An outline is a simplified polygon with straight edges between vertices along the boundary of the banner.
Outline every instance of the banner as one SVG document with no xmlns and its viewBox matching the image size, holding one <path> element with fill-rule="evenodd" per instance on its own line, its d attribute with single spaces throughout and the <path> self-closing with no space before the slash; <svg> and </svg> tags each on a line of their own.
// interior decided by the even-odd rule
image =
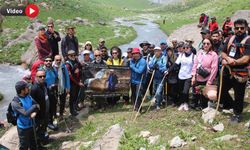
<svg viewBox="0 0 250 150">
<path fill-rule="evenodd" d="M 85 93 L 94 96 L 98 96 L 107 97 L 114 96 L 127 95 L 129 94 L 130 86 L 130 71 L 129 67 L 123 66 L 112 66 L 93 64 L 91 64 L 86 67 L 85 66 L 83 72 L 84 84 L 85 84 L 87 88 L 86 87 Z"/>
</svg>

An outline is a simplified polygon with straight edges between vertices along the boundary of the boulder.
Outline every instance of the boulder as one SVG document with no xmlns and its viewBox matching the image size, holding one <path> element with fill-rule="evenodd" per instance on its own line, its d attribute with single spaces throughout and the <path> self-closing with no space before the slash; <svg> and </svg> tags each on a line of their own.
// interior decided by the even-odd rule
<svg viewBox="0 0 250 150">
<path fill-rule="evenodd" d="M 18 150 L 19 148 L 19 140 L 18 136 L 17 129 L 16 127 L 12 127 L 1 137 L 0 141 L 0 145 L 1 144 L 11 150 Z"/>
<path fill-rule="evenodd" d="M 178 136 L 174 137 L 170 142 L 170 147 L 173 148 L 181 147 L 187 144 L 185 141 Z"/>
<path fill-rule="evenodd" d="M 227 134 L 229 135 L 225 135 L 221 137 L 216 138 L 213 140 L 220 141 L 230 141 L 230 140 L 238 138 L 238 135 L 233 135 Z"/>
<path fill-rule="evenodd" d="M 160 135 L 156 135 L 158 136 L 150 136 L 148 139 L 149 144 L 150 144 L 154 145 L 158 143 L 160 138 Z"/>
<path fill-rule="evenodd" d="M 139 135 L 139 137 L 147 138 L 150 137 L 151 133 L 148 131 L 141 131 Z"/>
<path fill-rule="evenodd" d="M 208 108 L 203 109 L 202 112 L 202 118 L 204 121 L 204 123 L 209 123 L 210 125 L 213 121 L 217 113 L 218 113 L 215 109 L 207 107 Z"/>
<path fill-rule="evenodd" d="M 213 129 L 216 133 L 217 131 L 222 132 L 224 129 L 224 125 L 221 123 L 218 124 L 213 127 Z"/>
<path fill-rule="evenodd" d="M 101 139 L 97 140 L 92 149 L 95 150 L 117 150 L 119 146 L 120 142 L 121 139 L 124 133 L 124 129 L 118 124 L 114 124 L 116 125 L 111 126 L 108 130 L 103 136 Z"/>
</svg>

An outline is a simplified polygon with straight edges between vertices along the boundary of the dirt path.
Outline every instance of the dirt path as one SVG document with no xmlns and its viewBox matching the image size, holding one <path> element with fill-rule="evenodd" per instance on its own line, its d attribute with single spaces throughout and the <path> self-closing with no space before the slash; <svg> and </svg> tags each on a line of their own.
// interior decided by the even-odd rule
<svg viewBox="0 0 250 150">
<path fill-rule="evenodd" d="M 173 38 L 177 38 L 177 40 L 184 40 L 188 38 L 193 38 L 194 42 L 194 45 L 196 48 L 201 40 L 200 32 L 200 28 L 197 27 L 197 23 L 192 23 L 194 24 L 185 25 L 175 31 L 169 36 L 169 40 L 172 40 Z M 232 19 L 233 21 L 239 18 L 241 18 L 246 19 L 250 24 L 250 10 L 238 10 L 232 17 Z"/>
</svg>

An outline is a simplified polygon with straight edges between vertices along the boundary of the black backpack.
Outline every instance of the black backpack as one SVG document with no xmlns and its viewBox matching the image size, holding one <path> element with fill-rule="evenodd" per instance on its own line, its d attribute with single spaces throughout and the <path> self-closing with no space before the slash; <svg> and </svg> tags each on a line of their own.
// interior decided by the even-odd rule
<svg viewBox="0 0 250 150">
<path fill-rule="evenodd" d="M 17 113 L 16 115 L 12 108 L 11 102 L 10 102 L 8 107 L 6 115 L 7 119 L 7 122 L 10 123 L 15 126 L 17 125 L 17 119 L 19 115 Z M 18 97 L 19 104 L 22 105 L 21 101 L 20 101 Z"/>
</svg>

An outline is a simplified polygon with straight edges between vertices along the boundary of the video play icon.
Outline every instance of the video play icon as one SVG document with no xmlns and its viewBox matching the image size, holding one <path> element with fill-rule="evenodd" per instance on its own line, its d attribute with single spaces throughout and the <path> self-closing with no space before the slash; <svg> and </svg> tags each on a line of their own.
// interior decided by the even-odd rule
<svg viewBox="0 0 250 150">
<path fill-rule="evenodd" d="M 25 11 L 26 16 L 27 16 L 31 18 L 35 18 L 38 14 L 39 12 L 39 8 L 34 4 L 28 4 L 30 5 L 26 6 Z"/>
</svg>

